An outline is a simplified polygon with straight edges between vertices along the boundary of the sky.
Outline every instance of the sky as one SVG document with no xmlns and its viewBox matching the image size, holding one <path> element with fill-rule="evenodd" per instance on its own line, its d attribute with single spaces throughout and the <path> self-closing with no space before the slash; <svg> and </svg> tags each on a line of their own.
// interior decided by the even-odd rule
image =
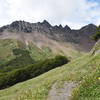
<svg viewBox="0 0 100 100">
<path fill-rule="evenodd" d="M 85 25 L 88 24 L 92 23 L 98 25 L 100 24 L 100 0 L 0 0 L 0 26 L 1 26 L 12 23 L 13 21 L 20 20 L 24 20 L 32 23 L 39 22 L 43 22 L 41 21 L 46 20 L 52 25 L 57 25 L 62 24 L 63 26 L 67 25 L 74 29 L 76 29 L 80 28 Z"/>
</svg>

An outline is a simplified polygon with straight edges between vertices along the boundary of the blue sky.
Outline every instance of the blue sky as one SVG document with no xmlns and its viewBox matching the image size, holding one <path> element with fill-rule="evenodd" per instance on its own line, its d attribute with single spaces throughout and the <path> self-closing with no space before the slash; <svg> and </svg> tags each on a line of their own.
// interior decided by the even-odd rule
<svg viewBox="0 0 100 100">
<path fill-rule="evenodd" d="M 85 25 L 91 23 L 95 23 L 93 24 L 99 25 L 100 23 L 100 0 L 0 0 L 0 26 L 2 26 L 10 23 L 16 20 L 23 20 L 31 22 L 36 22 L 40 21 L 40 22 L 44 20 L 44 19 L 48 20 L 52 25 L 58 24 L 56 25 L 62 24 L 64 27 L 64 25 L 68 25 L 72 28 L 80 28 Z"/>
<path fill-rule="evenodd" d="M 91 1 L 100 3 L 100 0 L 89 0 L 87 1 Z"/>
</svg>

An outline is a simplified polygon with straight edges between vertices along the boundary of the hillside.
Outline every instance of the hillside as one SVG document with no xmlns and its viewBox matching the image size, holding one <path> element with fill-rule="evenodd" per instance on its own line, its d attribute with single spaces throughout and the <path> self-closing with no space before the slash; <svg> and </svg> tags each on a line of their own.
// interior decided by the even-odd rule
<svg viewBox="0 0 100 100">
<path fill-rule="evenodd" d="M 16 56 L 15 54 L 14 56 L 13 50 L 15 49 L 19 49 L 26 50 L 30 52 L 30 56 L 36 61 L 50 56 L 52 55 L 52 53 L 49 49 L 49 48 L 46 47 L 41 49 L 39 48 L 35 45 L 30 42 L 28 46 L 27 46 L 22 42 L 15 39 L 0 39 L 0 63 L 6 62 L 10 60 L 15 58 Z"/>
<path fill-rule="evenodd" d="M 71 82 L 79 84 L 77 88 L 74 90 L 71 98 L 73 99 L 71 100 L 99 100 L 100 98 L 100 84 L 99 86 L 100 82 L 99 76 L 100 74 L 100 53 L 98 52 L 100 49 L 99 50 L 100 43 L 98 42 L 94 48 L 93 51 L 94 53 L 85 54 L 85 55 L 74 60 L 73 60 L 69 63 L 63 66 L 52 70 L 40 76 L 24 82 L 17 84 L 16 85 L 9 88 L 8 89 L 0 90 L 0 100 L 47 100 L 49 92 L 52 86 L 56 83 L 56 87 L 59 88 L 63 88 L 61 87 L 65 84 L 63 83 L 69 82 L 69 83 Z"/>
<path fill-rule="evenodd" d="M 10 39 L 1 39 L 0 42 L 0 74 L 4 72 L 8 72 L 13 70 L 16 69 L 22 68 L 35 63 L 41 60 L 44 60 L 48 58 L 53 58 L 55 56 L 51 51 L 49 48 L 45 47 L 46 48 L 40 48 L 42 49 L 39 48 L 35 45 L 31 43 L 30 42 L 28 46 L 26 46 L 23 42 L 13 39 L 14 40 Z"/>
</svg>

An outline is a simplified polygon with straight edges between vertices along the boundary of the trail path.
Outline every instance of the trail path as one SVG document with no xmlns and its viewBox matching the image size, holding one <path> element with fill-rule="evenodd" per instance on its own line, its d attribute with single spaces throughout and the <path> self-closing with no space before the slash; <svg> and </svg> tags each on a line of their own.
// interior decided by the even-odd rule
<svg viewBox="0 0 100 100">
<path fill-rule="evenodd" d="M 75 88 L 78 84 L 74 82 L 66 82 L 63 87 L 64 88 L 56 88 L 56 84 L 53 84 L 53 85 L 50 91 L 49 90 L 49 94 L 47 100 L 70 100 L 70 98 L 73 88 Z"/>
</svg>

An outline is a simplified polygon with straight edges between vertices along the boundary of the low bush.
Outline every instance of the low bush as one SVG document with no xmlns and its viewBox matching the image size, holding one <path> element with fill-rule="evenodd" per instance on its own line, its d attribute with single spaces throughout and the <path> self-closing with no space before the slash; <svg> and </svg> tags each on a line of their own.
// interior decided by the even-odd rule
<svg viewBox="0 0 100 100">
<path fill-rule="evenodd" d="M 69 61 L 66 57 L 62 56 L 56 56 L 56 57 L 51 59 L 47 59 L 43 61 L 40 61 L 34 64 L 30 65 L 27 66 L 22 68 L 22 67 L 18 69 L 16 69 L 12 71 L 3 73 L 4 74 L 0 75 L 0 89 L 2 89 L 13 85 L 19 82 L 21 82 L 31 78 L 35 77 L 48 71 L 52 69 L 60 66 L 65 64 L 69 62 Z"/>
<path fill-rule="evenodd" d="M 17 57 L 1 65 L 0 66 L 0 72 L 7 72 L 11 71 L 15 69 L 17 69 L 21 67 L 28 66 L 26 65 L 33 64 L 35 62 L 31 57 L 29 51 L 21 49 L 13 49 L 13 54 Z"/>
<path fill-rule="evenodd" d="M 96 33 L 91 37 L 96 41 L 98 41 L 100 38 L 100 25 L 97 29 Z"/>
</svg>

